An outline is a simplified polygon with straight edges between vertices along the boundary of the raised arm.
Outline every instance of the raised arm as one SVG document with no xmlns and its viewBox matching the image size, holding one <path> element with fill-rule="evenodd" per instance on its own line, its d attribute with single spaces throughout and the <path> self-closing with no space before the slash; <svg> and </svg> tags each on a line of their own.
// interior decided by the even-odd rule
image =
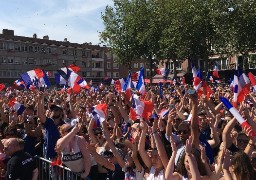
<svg viewBox="0 0 256 180">
<path fill-rule="evenodd" d="M 42 124 L 44 124 L 46 120 L 45 110 L 44 109 L 44 94 L 40 92 L 38 98 L 38 105 L 37 110 L 38 116 Z"/>
<path fill-rule="evenodd" d="M 140 172 L 144 169 L 143 168 L 140 162 L 139 163 L 138 154 L 138 145 L 139 137 L 140 133 L 137 131 L 133 133 L 136 133 L 135 137 L 134 142 L 132 145 L 132 154 L 131 156 L 133 160 L 135 165 L 138 172 Z"/>
<path fill-rule="evenodd" d="M 140 155 L 142 159 L 146 166 L 150 169 L 152 165 L 151 159 L 150 158 L 145 149 L 145 142 L 147 129 L 147 125 L 143 120 L 142 118 L 140 124 L 141 131 L 142 129 L 141 136 L 139 142 L 138 148 L 139 150 Z"/>
<path fill-rule="evenodd" d="M 199 148 L 199 135 L 198 118 L 198 110 L 199 112 L 198 105 L 198 99 L 196 94 L 192 94 L 194 95 L 190 95 L 190 97 L 192 105 L 192 109 L 191 114 L 192 114 L 191 121 L 191 131 L 192 143 L 198 150 Z"/>
<path fill-rule="evenodd" d="M 201 179 L 200 173 L 198 169 L 198 165 L 194 156 L 192 153 L 192 139 L 191 136 L 188 140 L 187 138 L 185 150 L 186 156 L 188 160 L 189 167 L 191 172 L 192 178 L 192 180 L 197 180 Z"/>
<path fill-rule="evenodd" d="M 157 131 L 158 121 L 157 123 L 157 118 L 154 119 L 154 120 L 152 133 L 155 140 L 156 146 L 160 157 L 164 167 L 166 169 L 168 163 L 168 159 L 165 148 L 163 145 L 162 141 Z"/>
<path fill-rule="evenodd" d="M 107 125 L 105 121 L 102 124 L 104 133 L 106 140 L 108 143 L 109 147 L 112 151 L 112 152 L 116 158 L 119 165 L 123 168 L 124 168 L 125 164 L 124 160 L 123 159 L 119 154 L 111 138 L 110 139 L 109 131 L 107 127 Z"/>
<path fill-rule="evenodd" d="M 177 174 L 179 173 L 174 172 L 175 156 L 176 158 L 177 153 L 177 149 L 176 145 L 171 137 L 170 141 L 172 149 L 172 153 L 171 158 L 170 158 L 167 166 L 165 172 L 165 179 L 168 180 L 179 180 L 181 175 Z"/>
<path fill-rule="evenodd" d="M 58 140 L 56 146 L 57 153 L 58 152 L 62 152 L 66 146 L 71 142 L 69 141 L 72 141 L 74 137 L 79 131 L 79 127 L 76 125 L 70 132 L 63 137 Z"/>
<path fill-rule="evenodd" d="M 230 133 L 231 135 L 231 130 L 232 130 L 236 123 L 236 119 L 234 118 L 228 122 L 224 129 L 222 134 L 223 146 L 227 148 L 229 148 L 232 144 L 232 139 Z"/>
</svg>

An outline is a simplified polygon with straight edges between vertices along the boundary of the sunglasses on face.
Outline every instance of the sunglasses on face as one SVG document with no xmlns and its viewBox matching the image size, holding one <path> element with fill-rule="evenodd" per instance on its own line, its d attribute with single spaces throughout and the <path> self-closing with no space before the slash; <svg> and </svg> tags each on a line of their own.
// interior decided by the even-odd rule
<svg viewBox="0 0 256 180">
<path fill-rule="evenodd" d="M 190 131 L 187 130 L 178 130 L 178 134 L 186 134 Z"/>
<path fill-rule="evenodd" d="M 249 140 L 238 139 L 237 141 L 240 143 L 248 144 Z"/>
</svg>

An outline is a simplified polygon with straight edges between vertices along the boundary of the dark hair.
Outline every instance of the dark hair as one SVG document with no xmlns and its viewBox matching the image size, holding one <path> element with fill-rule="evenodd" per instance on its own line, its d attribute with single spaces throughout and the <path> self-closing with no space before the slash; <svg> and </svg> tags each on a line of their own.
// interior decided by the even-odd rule
<svg viewBox="0 0 256 180">
<path fill-rule="evenodd" d="M 256 172 L 255 172 L 248 156 L 242 151 L 237 151 L 232 157 L 231 161 L 231 165 L 232 165 L 234 169 L 234 173 L 236 176 L 236 177 L 238 180 L 247 179 L 249 180 L 256 179 Z"/>
<path fill-rule="evenodd" d="M 203 164 L 201 160 L 201 155 L 200 151 L 194 148 L 192 150 L 192 154 L 193 154 L 196 160 L 198 169 L 200 173 L 201 176 L 207 175 L 206 171 Z M 186 170 L 184 162 L 186 153 L 185 154 L 185 149 L 180 156 L 178 160 L 176 170 L 177 172 L 185 177 L 188 177 L 187 170 Z"/>
</svg>

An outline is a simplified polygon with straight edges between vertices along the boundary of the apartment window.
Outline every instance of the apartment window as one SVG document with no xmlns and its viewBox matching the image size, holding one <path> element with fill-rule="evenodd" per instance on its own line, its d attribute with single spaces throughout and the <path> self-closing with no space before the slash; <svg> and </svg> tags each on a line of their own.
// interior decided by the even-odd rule
<svg viewBox="0 0 256 180">
<path fill-rule="evenodd" d="M 256 54 L 253 54 L 249 55 L 248 61 L 249 60 L 248 62 L 249 64 L 249 69 L 255 69 L 256 67 Z"/>
<path fill-rule="evenodd" d="M 0 42 L 0 49 L 5 49 L 5 43 L 4 42 Z"/>
<path fill-rule="evenodd" d="M 86 72 L 86 77 L 90 77 L 91 76 L 91 72 Z"/>
<path fill-rule="evenodd" d="M 113 72 L 113 76 L 114 78 L 118 78 L 119 76 L 119 72 Z"/>
<path fill-rule="evenodd" d="M 50 53 L 52 52 L 51 48 L 47 48 L 47 53 L 51 54 Z"/>
<path fill-rule="evenodd" d="M 29 52 L 33 52 L 33 47 L 31 46 L 28 47 Z"/>
<path fill-rule="evenodd" d="M 77 55 L 77 50 L 75 48 L 73 51 L 73 55 Z"/>
<path fill-rule="evenodd" d="M 138 63 L 134 63 L 134 68 L 138 68 L 139 64 L 138 66 Z"/>
<path fill-rule="evenodd" d="M 114 69 L 118 69 L 119 68 L 119 64 L 117 63 L 113 63 L 113 67 Z"/>
<path fill-rule="evenodd" d="M 66 48 L 64 51 L 63 49 L 63 54 L 66 55 L 67 55 L 68 52 Z"/>
<path fill-rule="evenodd" d="M 13 50 L 14 50 L 14 43 L 8 43 L 8 49 Z"/>
<path fill-rule="evenodd" d="M 107 72 L 107 77 L 110 78 L 112 77 L 112 73 L 111 72 Z"/>
<path fill-rule="evenodd" d="M 111 63 L 109 62 L 107 62 L 107 69 L 111 69 Z"/>
<path fill-rule="evenodd" d="M 14 61 L 12 57 L 11 59 L 9 56 L 8 61 L 8 63 L 11 64 L 13 64 Z"/>
<path fill-rule="evenodd" d="M 34 52 L 39 52 L 40 51 L 40 47 L 39 46 L 35 46 L 37 47 L 34 47 Z"/>
<path fill-rule="evenodd" d="M 175 63 L 177 64 L 176 69 L 178 70 L 182 70 L 182 63 L 180 62 Z"/>
<path fill-rule="evenodd" d="M 95 68 L 101 68 L 101 63 L 100 62 L 96 62 L 95 64 Z"/>
<path fill-rule="evenodd" d="M 140 67 L 144 67 L 144 63 L 140 63 Z"/>
<path fill-rule="evenodd" d="M 83 50 L 82 52 L 82 56 L 88 57 L 87 56 L 87 55 L 86 51 Z"/>
</svg>

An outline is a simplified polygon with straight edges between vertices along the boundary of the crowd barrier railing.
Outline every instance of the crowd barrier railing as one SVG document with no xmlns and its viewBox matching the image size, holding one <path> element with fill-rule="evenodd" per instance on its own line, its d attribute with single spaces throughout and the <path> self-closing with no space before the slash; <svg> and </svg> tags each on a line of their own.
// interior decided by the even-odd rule
<svg viewBox="0 0 256 180">
<path fill-rule="evenodd" d="M 81 178 L 79 174 L 72 172 L 69 168 L 59 165 L 52 166 L 51 163 L 51 161 L 38 156 L 35 156 L 37 164 L 39 176 L 38 174 L 38 180 L 81 180 Z"/>
</svg>

